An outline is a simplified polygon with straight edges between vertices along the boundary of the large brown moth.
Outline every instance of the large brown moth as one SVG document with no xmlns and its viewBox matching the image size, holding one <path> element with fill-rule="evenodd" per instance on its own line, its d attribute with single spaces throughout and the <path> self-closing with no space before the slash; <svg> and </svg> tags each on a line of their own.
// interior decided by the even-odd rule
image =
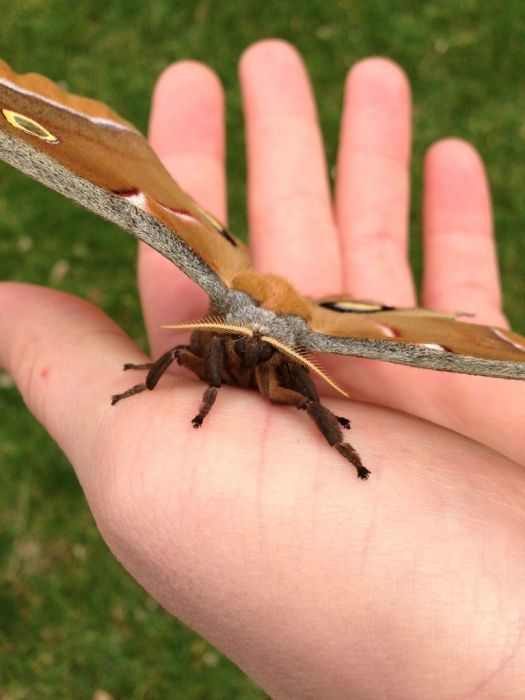
<svg viewBox="0 0 525 700">
<path fill-rule="evenodd" d="M 246 246 L 179 188 L 136 128 L 99 102 L 69 94 L 39 74 L 17 75 L 0 60 L 0 157 L 12 166 L 116 224 L 167 257 L 205 291 L 209 298 L 209 316 L 185 326 L 194 330 L 189 344 L 172 348 L 154 362 L 141 365 L 125 365 L 125 369 L 146 369 L 145 381 L 112 398 L 112 403 L 156 386 L 158 380 L 175 360 L 208 383 L 193 426 L 199 427 L 214 403 L 221 383 L 257 388 L 268 400 L 306 410 L 326 440 L 356 468 L 358 477 L 365 479 L 370 475 L 354 448 L 344 440 L 342 428 L 350 428 L 348 419 L 336 416 L 322 404 L 308 371 L 316 372 L 336 386 L 309 355 L 313 352 L 337 353 L 438 370 L 511 379 L 525 379 L 525 338 L 507 330 L 456 321 L 457 315 L 417 308 L 403 309 L 336 296 L 316 301 L 305 298 L 283 278 L 254 271 Z"/>
</svg>

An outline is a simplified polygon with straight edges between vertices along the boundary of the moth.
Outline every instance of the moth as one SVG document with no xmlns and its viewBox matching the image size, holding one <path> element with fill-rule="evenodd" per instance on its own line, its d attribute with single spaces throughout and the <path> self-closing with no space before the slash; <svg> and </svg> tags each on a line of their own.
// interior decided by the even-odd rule
<svg viewBox="0 0 525 700">
<path fill-rule="evenodd" d="M 366 479 L 370 473 L 357 452 L 342 436 L 351 423 L 323 406 L 309 372 L 315 372 L 343 393 L 310 355 L 319 352 L 356 356 L 436 370 L 511 379 L 525 379 L 525 338 L 509 330 L 456 321 L 458 315 L 417 308 L 394 308 L 385 304 L 360 301 L 339 295 L 314 301 L 305 297 L 283 278 L 254 271 L 245 245 L 181 189 L 170 176 L 137 129 L 100 102 L 67 93 L 49 79 L 37 74 L 18 75 L 0 60 L 0 159 L 125 230 L 169 259 L 205 291 L 209 298 L 209 315 L 192 323 L 164 326 L 193 329 L 189 344 L 171 348 L 155 361 L 140 365 L 126 364 L 124 370 L 145 370 L 145 380 L 112 397 L 112 403 L 156 387 L 163 373 L 176 361 L 196 374 L 207 385 L 193 425 L 199 428 L 212 407 L 222 384 L 255 388 L 272 402 L 304 409 L 329 444 L 356 468 L 358 478 Z"/>
</svg>

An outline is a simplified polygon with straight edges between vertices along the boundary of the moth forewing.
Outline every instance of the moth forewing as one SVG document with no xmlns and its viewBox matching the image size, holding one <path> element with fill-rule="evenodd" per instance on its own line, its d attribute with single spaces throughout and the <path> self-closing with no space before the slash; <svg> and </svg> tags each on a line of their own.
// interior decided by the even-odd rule
<svg viewBox="0 0 525 700">
<path fill-rule="evenodd" d="M 154 248 L 177 265 L 212 297 L 231 284 L 233 278 L 250 267 L 250 258 L 246 246 L 232 235 L 212 216 L 208 214 L 182 190 L 167 171 L 140 132 L 101 103 L 66 93 L 47 79 L 36 74 L 17 76 L 5 64 L 0 62 L 0 157 L 12 166 L 101 216 L 112 221 Z"/>
</svg>

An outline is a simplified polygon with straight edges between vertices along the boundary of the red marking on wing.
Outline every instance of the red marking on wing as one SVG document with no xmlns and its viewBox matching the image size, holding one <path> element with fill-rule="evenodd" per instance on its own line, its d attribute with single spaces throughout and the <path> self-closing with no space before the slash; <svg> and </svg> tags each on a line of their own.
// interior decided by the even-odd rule
<svg viewBox="0 0 525 700">
<path fill-rule="evenodd" d="M 49 367 L 42 367 L 39 373 L 41 378 L 43 379 L 47 379 L 49 375 Z"/>
<path fill-rule="evenodd" d="M 127 190 L 113 191 L 113 194 L 126 198 L 136 196 L 140 194 L 140 190 L 138 188 L 134 188 L 134 189 Z"/>
<path fill-rule="evenodd" d="M 392 326 L 385 324 L 377 324 L 377 326 L 383 334 L 387 337 L 396 338 L 401 336 L 401 332 L 396 328 Z"/>
<path fill-rule="evenodd" d="M 134 189 L 126 190 L 114 191 L 113 193 L 121 197 L 126 199 L 135 206 L 144 210 L 148 210 L 148 205 L 146 196 L 141 190 L 137 188 L 132 188 Z"/>
</svg>

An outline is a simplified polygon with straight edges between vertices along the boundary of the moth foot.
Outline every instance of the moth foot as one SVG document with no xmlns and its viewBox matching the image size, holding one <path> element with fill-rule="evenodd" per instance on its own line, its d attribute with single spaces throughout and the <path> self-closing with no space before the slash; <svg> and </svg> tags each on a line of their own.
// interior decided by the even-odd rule
<svg viewBox="0 0 525 700">
<path fill-rule="evenodd" d="M 123 393 L 112 395 L 111 400 L 111 405 L 114 405 L 123 399 L 127 398 L 136 394 L 143 392 L 146 388 L 145 384 L 142 383 L 135 385 Z"/>
<path fill-rule="evenodd" d="M 192 424 L 195 429 L 198 429 L 203 424 L 204 418 L 204 417 L 200 415 L 196 415 L 192 420 Z"/>
<path fill-rule="evenodd" d="M 359 479 L 366 480 L 368 479 L 371 472 L 366 468 L 363 466 L 357 468 L 357 475 Z"/>
<path fill-rule="evenodd" d="M 337 419 L 341 426 L 345 429 L 349 429 L 351 428 L 351 424 L 350 420 L 344 417 L 340 416 L 336 416 Z"/>
<path fill-rule="evenodd" d="M 367 480 L 371 472 L 363 465 L 359 455 L 355 449 L 348 443 L 344 442 L 340 442 L 334 445 L 338 452 L 354 466 L 357 472 L 358 479 Z"/>
</svg>

